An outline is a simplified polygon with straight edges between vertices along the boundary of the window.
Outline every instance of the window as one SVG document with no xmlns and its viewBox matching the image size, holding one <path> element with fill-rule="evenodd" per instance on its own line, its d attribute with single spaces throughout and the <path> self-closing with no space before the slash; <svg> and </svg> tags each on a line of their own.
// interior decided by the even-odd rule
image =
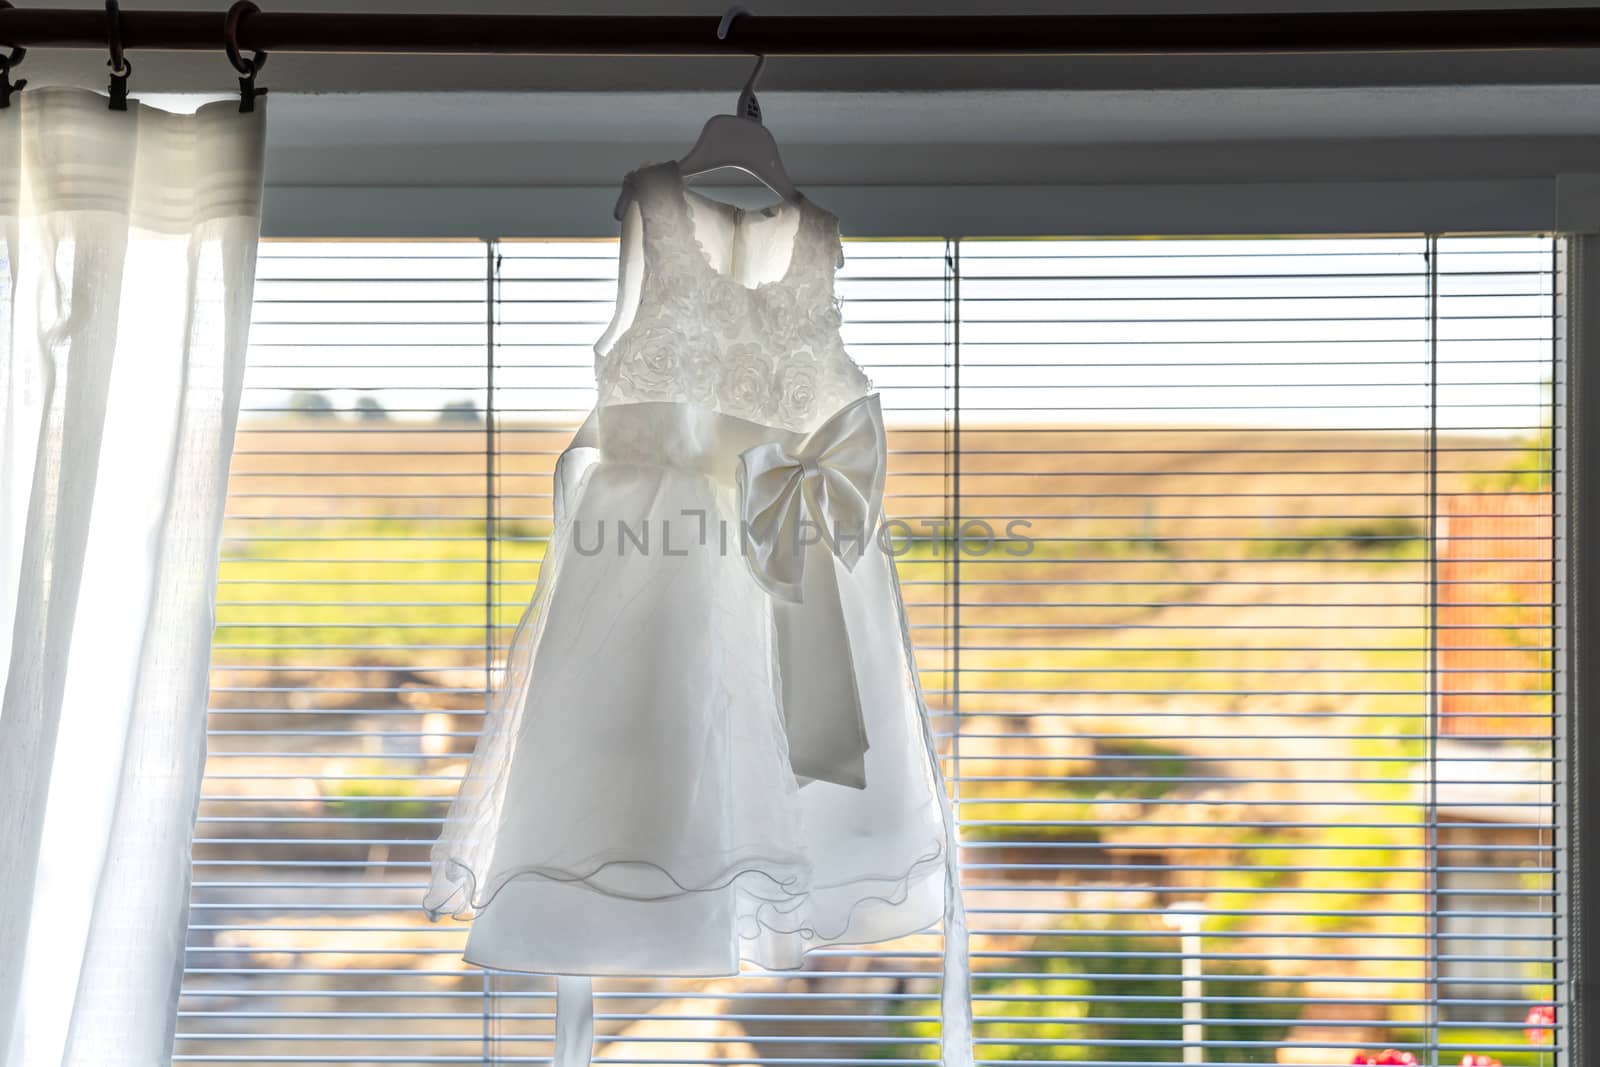
<svg viewBox="0 0 1600 1067">
<path fill-rule="evenodd" d="M 1343 1064 L 1388 1047 L 1448 1065 L 1476 1052 L 1512 1065 L 1561 1063 L 1556 975 L 1563 962 L 1557 680 L 1563 353 L 1557 338 L 1558 239 L 1500 235 L 1329 239 L 854 241 L 843 283 L 847 342 L 884 394 L 892 451 L 889 493 L 913 634 L 961 816 L 981 1059 L 1007 1062 Z M 535 1062 L 549 1055 L 553 986 L 547 979 L 483 973 L 460 963 L 461 926 L 428 924 L 417 909 L 431 841 L 473 741 L 500 651 L 533 587 L 549 522 L 549 469 L 593 399 L 589 351 L 616 291 L 612 241 L 352 243 L 265 243 L 219 589 L 210 759 L 195 847 L 195 887 L 177 1059 L 197 1063 Z M 600 1061 L 701 1063 L 915 1061 L 935 1055 L 938 931 L 889 945 L 821 952 L 798 974 L 751 973 L 736 981 L 600 982 Z"/>
</svg>

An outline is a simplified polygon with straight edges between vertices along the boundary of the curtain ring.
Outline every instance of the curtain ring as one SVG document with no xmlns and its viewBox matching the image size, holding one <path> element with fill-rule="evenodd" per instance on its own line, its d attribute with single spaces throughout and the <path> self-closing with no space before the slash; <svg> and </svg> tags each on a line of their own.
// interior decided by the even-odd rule
<svg viewBox="0 0 1600 1067">
<path fill-rule="evenodd" d="M 255 98 L 266 93 L 268 89 L 255 87 L 255 78 L 267 61 L 267 52 L 257 49 L 249 59 L 242 57 L 238 44 L 238 30 L 244 15 L 261 13 L 259 7 L 251 0 L 236 0 L 226 14 L 224 25 L 224 47 L 229 62 L 239 74 L 240 94 L 240 113 L 249 113 L 255 111 Z"/>
<path fill-rule="evenodd" d="M 118 0 L 105 0 L 108 26 L 107 34 L 110 57 L 107 64 L 111 69 L 108 91 L 110 111 L 126 111 L 128 99 L 128 81 L 132 71 L 131 63 L 126 59 L 122 38 L 122 26 Z"/>
<path fill-rule="evenodd" d="M 118 0 L 106 0 L 105 5 L 108 18 L 108 43 L 110 55 L 108 62 L 113 77 L 125 76 L 129 72 L 122 39 L 122 27 Z"/>
<path fill-rule="evenodd" d="M 224 28 L 224 45 L 227 56 L 231 64 L 240 75 L 252 78 L 264 65 L 268 55 L 258 49 L 250 59 L 243 58 L 238 45 L 238 30 L 244 15 L 261 13 L 259 7 L 251 0 L 236 0 L 226 14 Z"/>
<path fill-rule="evenodd" d="M 26 79 L 21 79 L 13 83 L 10 79 L 10 72 L 22 62 L 26 54 L 26 48 L 16 45 L 8 54 L 0 55 L 0 109 L 9 107 L 11 96 L 20 91 L 27 85 Z M 11 9 L 15 6 L 8 0 L 0 0 L 0 8 Z"/>
</svg>

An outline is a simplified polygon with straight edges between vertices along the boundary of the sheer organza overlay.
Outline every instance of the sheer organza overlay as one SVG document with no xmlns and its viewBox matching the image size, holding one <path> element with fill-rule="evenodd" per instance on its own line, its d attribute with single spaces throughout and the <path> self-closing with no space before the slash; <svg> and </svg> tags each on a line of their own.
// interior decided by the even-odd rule
<svg viewBox="0 0 1600 1067">
<path fill-rule="evenodd" d="M 617 318 L 596 351 L 601 402 L 557 464 L 554 523 L 537 594 L 518 628 L 482 736 L 436 848 L 427 910 L 475 920 L 465 956 L 480 966 L 571 975 L 733 975 L 742 961 L 792 969 L 815 947 L 885 941 L 939 922 L 964 936 L 955 881 L 952 823 L 915 669 L 893 560 L 879 539 L 747 553 L 753 478 L 778 487 L 758 504 L 826 520 L 830 500 L 876 519 L 882 495 L 882 422 L 867 379 L 843 351 L 832 281 L 839 247 L 836 221 L 807 201 L 773 213 L 744 213 L 689 194 L 672 166 L 638 171 L 626 227 Z M 946 1061 L 967 1062 L 964 944 L 958 991 L 947 976 L 945 1004 L 964 1016 L 946 1035 Z"/>
</svg>

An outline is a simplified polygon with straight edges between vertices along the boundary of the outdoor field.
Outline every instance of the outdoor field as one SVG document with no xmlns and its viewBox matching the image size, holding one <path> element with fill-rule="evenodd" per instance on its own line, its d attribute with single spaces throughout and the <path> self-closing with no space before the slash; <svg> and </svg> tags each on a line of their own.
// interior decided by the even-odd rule
<svg viewBox="0 0 1600 1067">
<path fill-rule="evenodd" d="M 989 1058 L 1096 1060 L 1178 1059 L 1150 1042 L 1177 1040 L 1183 956 L 1203 954 L 1210 1061 L 1350 1063 L 1348 1044 L 1416 1041 L 1429 972 L 1426 860 L 1441 847 L 1420 770 L 1431 732 L 1430 534 L 1441 534 L 1456 499 L 1549 511 L 1544 441 L 1448 434 L 1430 451 L 1419 433 L 969 424 L 958 471 L 941 428 L 892 430 L 887 510 L 913 532 L 898 559 L 924 687 L 960 801 L 981 1019 L 1015 1019 L 980 1029 Z M 486 988 L 480 972 L 459 962 L 462 927 L 429 924 L 415 908 L 431 838 L 471 745 L 502 649 L 531 592 L 550 527 L 549 470 L 571 429 L 470 422 L 410 424 L 303 416 L 253 422 L 239 434 L 219 586 L 211 747 L 194 897 L 214 932 L 191 955 L 218 977 L 191 979 L 182 1032 L 237 1008 L 343 1012 L 315 1025 L 335 1042 L 387 997 L 406 996 L 413 1012 L 453 1012 Z M 761 989 L 788 1013 L 795 989 L 881 991 L 868 1059 L 931 1056 L 928 990 L 935 939 L 898 961 L 865 959 L 845 977 L 744 979 L 736 1003 L 729 982 L 676 983 L 686 1001 L 641 982 L 635 1020 L 611 1024 L 600 1057 L 680 1055 L 733 1062 L 813 1053 L 782 1024 L 695 1024 L 719 1009 L 762 1014 Z M 1487 557 L 1472 566 L 1474 647 L 1500 656 L 1494 677 L 1516 738 L 1473 741 L 1503 756 L 1548 752 L 1549 588 L 1497 581 L 1506 564 Z M 1473 989 L 1443 1040 L 1514 1065 L 1546 1062 L 1522 1034 L 1520 1001 L 1546 996 L 1533 962 L 1488 969 L 1506 981 Z M 539 980 L 500 977 L 497 1041 L 548 1031 L 548 1001 L 518 1002 Z M 1548 839 L 1499 854 L 1511 885 L 1539 886 Z M 1193 945 L 1144 908 L 1198 906 L 1206 916 Z M 459 1052 L 434 1022 L 389 1055 Z M 242 902 L 262 897 L 230 882 L 283 883 L 276 910 Z M 1517 801 L 1540 786 L 1511 781 L 1473 799 Z M 1036 974 L 1018 963 L 1037 950 L 1060 951 Z M 958 511 L 964 535 L 923 522 Z M 194 1038 L 180 1047 L 197 1055 L 226 1048 Z M 463 1014 L 461 1040 L 475 1039 L 480 1022 Z"/>
</svg>

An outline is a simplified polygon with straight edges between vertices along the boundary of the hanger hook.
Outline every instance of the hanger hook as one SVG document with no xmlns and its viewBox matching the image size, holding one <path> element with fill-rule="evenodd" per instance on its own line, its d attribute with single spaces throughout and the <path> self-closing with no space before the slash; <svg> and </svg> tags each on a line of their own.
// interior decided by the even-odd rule
<svg viewBox="0 0 1600 1067">
<path fill-rule="evenodd" d="M 718 40 L 726 40 L 729 31 L 734 20 L 740 15 L 749 15 L 750 11 L 741 5 L 732 5 L 725 12 L 720 19 L 716 35 Z"/>
<path fill-rule="evenodd" d="M 736 112 L 739 116 L 760 123 L 762 119 L 762 113 L 755 91 L 756 85 L 765 65 L 766 57 L 760 53 L 756 53 L 756 64 L 746 81 L 739 95 Z M 738 16 L 751 14 L 743 5 L 733 5 L 726 10 L 719 23 L 717 31 L 717 40 L 726 40 L 733 22 Z"/>
<path fill-rule="evenodd" d="M 250 0 L 236 0 L 228 10 L 224 25 L 224 47 L 229 62 L 239 74 L 240 96 L 240 113 L 249 113 L 255 111 L 255 98 L 268 92 L 266 88 L 256 88 L 255 79 L 268 58 L 264 50 L 255 50 L 251 58 L 247 59 L 242 56 L 238 44 L 238 29 L 245 15 L 261 13 L 259 7 Z"/>
<path fill-rule="evenodd" d="M 760 123 L 762 119 L 762 111 L 755 92 L 757 82 L 765 65 L 766 56 L 757 54 L 756 63 L 740 93 L 737 106 L 737 112 L 740 116 Z"/>
<path fill-rule="evenodd" d="M 22 62 L 26 54 L 26 48 L 16 45 L 8 54 L 0 55 L 0 108 L 9 107 L 11 96 L 25 87 L 27 83 L 26 79 L 21 79 L 13 83 L 10 79 L 10 72 Z M 0 8 L 11 9 L 15 6 L 8 0 L 0 0 Z"/>
<path fill-rule="evenodd" d="M 107 17 L 107 34 L 110 57 L 106 63 L 111 69 L 108 91 L 109 110 L 126 112 L 128 100 L 128 83 L 132 70 L 131 63 L 126 59 L 122 36 L 122 24 L 118 0 L 104 0 Z"/>
</svg>

